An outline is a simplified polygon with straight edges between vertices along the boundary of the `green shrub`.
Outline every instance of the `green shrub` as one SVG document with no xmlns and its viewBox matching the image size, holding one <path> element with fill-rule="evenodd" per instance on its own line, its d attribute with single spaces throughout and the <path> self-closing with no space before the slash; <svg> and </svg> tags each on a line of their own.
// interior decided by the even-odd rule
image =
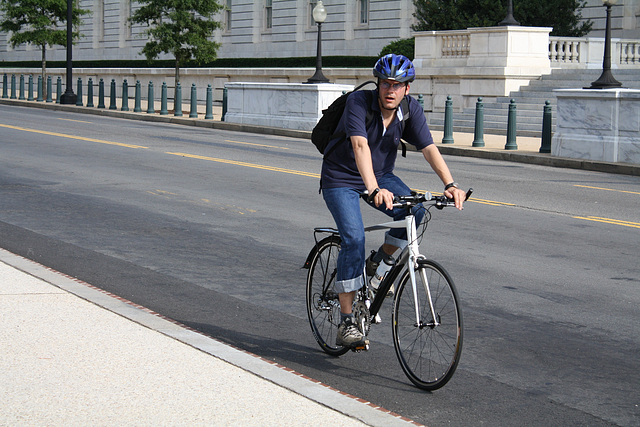
<svg viewBox="0 0 640 427">
<path fill-rule="evenodd" d="M 415 38 L 410 38 L 408 39 L 401 39 L 390 43 L 383 48 L 380 53 L 380 57 L 390 53 L 399 54 L 403 55 L 412 60 L 414 59 L 415 55 Z"/>
</svg>

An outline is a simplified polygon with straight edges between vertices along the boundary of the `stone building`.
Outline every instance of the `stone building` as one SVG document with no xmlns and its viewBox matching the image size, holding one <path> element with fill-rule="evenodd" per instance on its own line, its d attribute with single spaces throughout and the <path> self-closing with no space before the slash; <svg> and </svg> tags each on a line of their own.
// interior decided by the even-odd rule
<svg viewBox="0 0 640 427">
<path fill-rule="evenodd" d="M 278 57 L 315 56 L 317 35 L 317 28 L 310 13 L 318 0 L 220 0 L 226 7 L 218 18 L 225 28 L 216 32 L 214 39 L 222 44 L 218 54 L 219 58 L 248 57 Z M 354 56 L 376 56 L 389 41 L 410 37 L 412 33 L 411 26 L 414 22 L 412 0 L 324 0 L 328 16 L 322 27 L 323 55 Z M 74 48 L 73 60 L 119 60 L 144 59 L 140 52 L 146 41 L 143 37 L 144 27 L 131 27 L 126 23 L 138 4 L 131 0 L 78 0 L 80 7 L 91 11 L 91 15 L 85 17 L 80 29 L 83 36 Z M 640 0 L 619 0 L 613 11 L 613 37 L 640 39 Z M 0 61 L 39 60 L 41 53 L 37 48 L 24 45 L 11 48 L 8 44 L 8 35 L 0 32 Z M 587 0 L 587 5 L 583 11 L 583 17 L 594 20 L 593 37 L 602 37 L 605 15 L 601 0 Z M 60 47 L 49 48 L 47 60 L 65 61 L 65 50 Z"/>
</svg>

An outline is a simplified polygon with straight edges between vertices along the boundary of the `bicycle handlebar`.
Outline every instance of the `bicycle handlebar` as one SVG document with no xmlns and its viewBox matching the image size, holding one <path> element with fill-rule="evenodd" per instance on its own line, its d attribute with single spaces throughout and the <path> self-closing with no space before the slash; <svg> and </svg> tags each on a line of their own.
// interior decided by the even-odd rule
<svg viewBox="0 0 640 427">
<path fill-rule="evenodd" d="M 413 192 L 409 195 L 401 196 L 394 196 L 394 200 L 393 207 L 399 207 L 404 206 L 411 207 L 420 203 L 432 201 L 434 206 L 438 209 L 442 209 L 445 207 L 455 206 L 454 200 L 450 199 L 443 195 L 439 196 L 434 196 L 429 192 L 423 193 Z M 473 192 L 473 188 L 469 188 L 466 194 L 464 201 L 467 201 Z M 360 196 L 365 200 L 367 200 L 369 196 L 368 191 L 364 191 Z"/>
</svg>

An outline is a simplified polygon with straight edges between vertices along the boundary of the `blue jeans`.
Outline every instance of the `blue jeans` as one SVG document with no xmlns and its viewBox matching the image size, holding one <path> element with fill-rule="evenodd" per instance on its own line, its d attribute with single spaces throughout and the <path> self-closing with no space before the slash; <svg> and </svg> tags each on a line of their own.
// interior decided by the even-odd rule
<svg viewBox="0 0 640 427">
<path fill-rule="evenodd" d="M 342 187 L 322 189 L 322 193 L 326 204 L 333 217 L 341 236 L 342 243 L 337 263 L 336 291 L 340 293 L 355 291 L 364 285 L 365 243 L 365 234 L 360 205 L 360 196 L 361 190 L 354 188 Z M 411 191 L 399 178 L 390 173 L 378 178 L 379 187 L 390 191 L 395 195 L 408 195 Z M 385 243 L 402 248 L 407 245 L 407 237 L 405 228 L 387 230 L 385 237 Z M 383 204 L 379 208 L 371 204 L 375 208 L 396 220 L 403 220 L 408 212 L 406 208 L 396 208 L 388 211 Z M 424 209 L 416 206 L 413 211 L 416 218 L 416 226 L 420 224 L 424 216 Z"/>
</svg>

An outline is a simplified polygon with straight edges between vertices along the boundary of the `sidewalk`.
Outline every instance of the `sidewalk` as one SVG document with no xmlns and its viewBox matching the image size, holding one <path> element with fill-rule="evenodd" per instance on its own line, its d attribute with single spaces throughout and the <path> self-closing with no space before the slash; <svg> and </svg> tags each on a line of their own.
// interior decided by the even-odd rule
<svg viewBox="0 0 640 427">
<path fill-rule="evenodd" d="M 146 309 L 4 250 L 0 249 L 0 393 L 0 425 L 177 425 L 308 426 L 331 425 L 349 426 L 366 425 L 391 426 L 412 425 L 410 421 L 340 392 L 257 356 L 234 348 L 182 326 Z"/>
</svg>

